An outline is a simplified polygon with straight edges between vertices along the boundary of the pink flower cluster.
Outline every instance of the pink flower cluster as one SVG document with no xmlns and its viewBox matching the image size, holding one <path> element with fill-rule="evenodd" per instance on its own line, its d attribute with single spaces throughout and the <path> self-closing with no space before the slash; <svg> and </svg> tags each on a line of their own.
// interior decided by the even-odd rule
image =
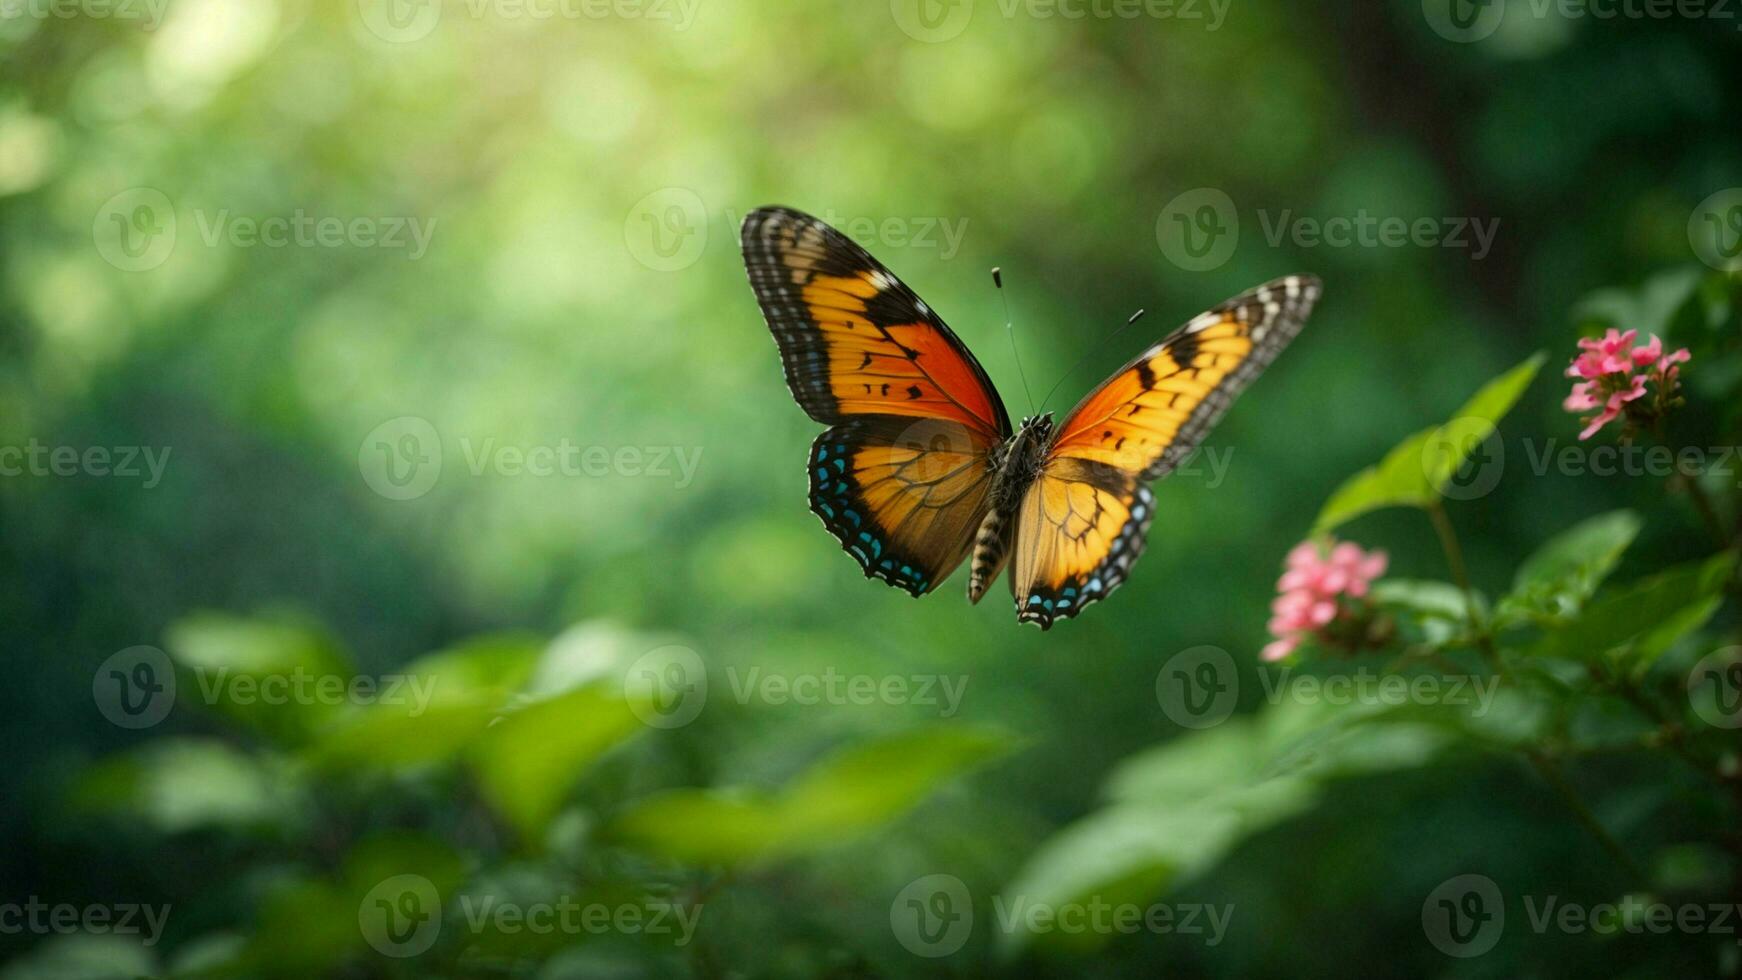
<svg viewBox="0 0 1742 980">
<path fill-rule="evenodd" d="M 1637 330 L 1619 331 L 1611 327 L 1602 338 L 1585 338 L 1578 342 L 1581 352 L 1566 370 L 1566 376 L 1579 379 L 1562 405 L 1569 412 L 1599 411 L 1585 419 L 1587 424 L 1578 438 L 1587 439 L 1628 410 L 1627 405 L 1646 395 L 1646 382 L 1652 379 L 1659 387 L 1660 401 L 1671 397 L 1676 382 L 1677 364 L 1690 360 L 1690 353 L 1684 348 L 1665 355 L 1661 339 L 1653 335 L 1648 343 L 1635 345 Z"/>
<path fill-rule="evenodd" d="M 1389 556 L 1382 550 L 1365 551 L 1351 542 L 1336 543 L 1326 555 L 1312 540 L 1296 545 L 1287 555 L 1285 572 L 1278 581 L 1279 596 L 1273 603 L 1269 629 L 1275 639 L 1264 647 L 1261 656 L 1264 661 L 1277 661 L 1289 656 L 1304 639 L 1334 622 L 1346 604 L 1345 599 L 1362 599 L 1368 594 L 1371 583 L 1385 572 Z"/>
</svg>

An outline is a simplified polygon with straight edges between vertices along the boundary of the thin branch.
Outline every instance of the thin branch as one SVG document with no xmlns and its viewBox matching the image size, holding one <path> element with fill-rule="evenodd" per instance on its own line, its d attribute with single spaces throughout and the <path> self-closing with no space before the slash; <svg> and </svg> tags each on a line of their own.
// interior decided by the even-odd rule
<svg viewBox="0 0 1742 980">
<path fill-rule="evenodd" d="M 1565 778 L 1554 761 L 1535 748 L 1525 752 L 1533 766 L 1548 784 L 1556 790 L 1575 817 L 1636 882 L 1643 884 L 1650 878 L 1620 843 L 1601 824 L 1576 790 Z"/>
<path fill-rule="evenodd" d="M 1455 583 L 1464 593 L 1471 630 L 1484 657 L 1496 674 L 1501 672 L 1499 657 L 1480 612 L 1476 595 L 1470 580 L 1456 533 L 1442 502 L 1436 498 L 1426 509 L 1437 535 Z"/>
</svg>

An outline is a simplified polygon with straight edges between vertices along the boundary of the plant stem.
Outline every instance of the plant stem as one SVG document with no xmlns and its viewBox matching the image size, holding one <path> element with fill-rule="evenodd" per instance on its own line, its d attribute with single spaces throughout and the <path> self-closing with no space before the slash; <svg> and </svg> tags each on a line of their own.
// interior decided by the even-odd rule
<svg viewBox="0 0 1742 980">
<path fill-rule="evenodd" d="M 1503 673 L 1496 647 L 1480 613 L 1456 533 L 1442 502 L 1436 499 L 1426 509 L 1438 536 L 1454 581 L 1465 595 L 1471 628 L 1481 652 L 1496 675 Z M 1550 758 L 1538 748 L 1525 749 L 1526 756 L 1537 771 L 1564 801 L 1575 817 L 1631 877 L 1642 883 L 1648 879 L 1645 872 L 1596 818 L 1588 806 Z"/>
<path fill-rule="evenodd" d="M 1668 717 L 1662 709 L 1626 676 L 1612 677 L 1594 665 L 1587 665 L 1587 671 L 1597 683 L 1615 692 L 1646 720 L 1656 726 L 1656 734 L 1660 737 L 1659 747 L 1666 748 L 1701 776 L 1714 781 L 1718 786 L 1726 786 L 1726 781 L 1717 767 L 1701 759 L 1690 750 L 1683 740 L 1684 733 L 1680 725 Z"/>
<path fill-rule="evenodd" d="M 1480 650 L 1492 669 L 1498 674 L 1500 670 L 1498 655 L 1479 610 L 1476 594 L 1470 581 L 1457 535 L 1441 500 L 1435 499 L 1426 508 L 1439 540 L 1455 583 L 1464 593 L 1470 627 Z"/>
<path fill-rule="evenodd" d="M 1558 793 L 1579 822 L 1609 853 L 1635 881 L 1642 884 L 1648 881 L 1648 876 L 1625 849 L 1601 824 L 1577 792 L 1560 771 L 1556 763 L 1537 749 L 1529 749 L 1526 753 L 1534 768 Z"/>
<path fill-rule="evenodd" d="M 1734 545 L 1709 497 L 1695 475 L 1683 470 L 1677 466 L 1675 485 L 1687 495 L 1703 522 L 1716 539 L 1720 549 L 1728 549 Z"/>
</svg>

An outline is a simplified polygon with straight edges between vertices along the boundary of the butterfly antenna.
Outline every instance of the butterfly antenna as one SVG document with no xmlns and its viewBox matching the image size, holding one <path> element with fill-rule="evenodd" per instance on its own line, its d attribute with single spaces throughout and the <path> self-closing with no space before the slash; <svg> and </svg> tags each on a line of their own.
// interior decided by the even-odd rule
<svg viewBox="0 0 1742 980">
<path fill-rule="evenodd" d="M 1065 372 L 1043 399 L 1042 410 L 1060 385 L 1085 363 L 1089 356 L 1108 344 L 1127 328 L 1135 323 L 1145 315 L 1146 310 L 1140 309 L 1129 317 L 1127 321 L 1111 333 L 1099 344 L 1084 353 L 1072 367 Z"/>
<path fill-rule="evenodd" d="M 994 267 L 991 272 L 995 287 L 998 291 L 1002 302 L 1006 319 L 1006 329 L 1013 356 L 1016 362 L 1023 386 L 1030 408 L 1030 414 L 1034 414 L 1035 410 L 1031 392 L 1019 356 L 1015 340 L 1007 295 L 1004 293 L 1000 267 Z"/>
</svg>

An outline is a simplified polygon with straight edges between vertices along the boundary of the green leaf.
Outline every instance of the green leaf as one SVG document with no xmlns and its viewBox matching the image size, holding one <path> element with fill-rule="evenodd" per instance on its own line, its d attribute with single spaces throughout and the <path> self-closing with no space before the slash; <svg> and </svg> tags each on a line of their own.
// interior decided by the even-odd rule
<svg viewBox="0 0 1742 980">
<path fill-rule="evenodd" d="M 1499 422 L 1513 407 L 1531 383 L 1547 358 L 1546 352 L 1540 352 L 1485 385 L 1443 426 L 1424 452 L 1424 467 L 1436 493 L 1442 493 L 1469 455 L 1495 432 Z"/>
<path fill-rule="evenodd" d="M 1314 533 L 1326 533 L 1369 511 L 1396 506 L 1426 507 L 1438 499 L 1472 452 L 1487 440 L 1529 385 L 1547 357 L 1541 352 L 1486 384 L 1447 423 L 1416 433 L 1391 450 L 1381 462 L 1360 472 L 1343 483 L 1327 500 L 1315 522 Z"/>
<path fill-rule="evenodd" d="M 479 638 L 411 662 L 372 681 L 366 692 L 350 696 L 353 703 L 321 732 L 307 755 L 319 766 L 364 769 L 401 769 L 446 761 L 477 739 L 529 676 L 541 652 L 541 643 L 536 638 L 515 634 Z"/>
<path fill-rule="evenodd" d="M 1685 564 L 1636 582 L 1591 603 L 1574 622 L 1546 636 L 1533 651 L 1534 655 L 1584 661 L 1601 660 L 1618 669 L 1643 671 L 1682 636 L 1703 624 L 1717 608 L 1719 595 L 1734 570 L 1737 556 L 1728 551 L 1705 561 Z"/>
<path fill-rule="evenodd" d="M 1108 776 L 1106 794 L 1115 800 L 1172 803 L 1190 802 L 1220 789 L 1257 777 L 1263 764 L 1262 745 L 1256 725 L 1241 719 L 1233 719 L 1188 737 L 1177 738 L 1122 760 Z"/>
<path fill-rule="evenodd" d="M 599 756 L 643 728 L 618 684 L 601 681 L 521 706 L 490 726 L 470 749 L 467 756 L 484 796 L 508 819 L 528 842 L 537 842 L 578 778 Z"/>
<path fill-rule="evenodd" d="M 1464 634 L 1471 621 L 1470 596 L 1452 583 L 1428 580 L 1386 579 L 1375 584 L 1371 593 L 1374 600 L 1384 607 L 1405 617 L 1426 642 L 1437 646 L 1445 644 Z M 1475 595 L 1478 615 L 1486 615 L 1483 597 Z"/>
<path fill-rule="evenodd" d="M 1549 540 L 1519 567 L 1512 592 L 1501 601 L 1499 612 L 1502 623 L 1524 619 L 1557 619 L 1576 614 L 1613 570 L 1642 527 L 1641 518 L 1631 510 L 1619 510 L 1589 518 Z"/>
<path fill-rule="evenodd" d="M 1680 640 L 1704 627 L 1722 606 L 1724 599 L 1723 595 L 1712 595 L 1689 604 L 1667 617 L 1655 627 L 1641 635 L 1634 643 L 1631 652 L 1631 669 L 1636 677 L 1645 673 Z"/>
<path fill-rule="evenodd" d="M 1111 936 L 1097 932 L 1033 931 L 1020 909 L 1038 906 L 1056 908 L 1099 902 L 1142 905 L 1176 882 L 1197 875 L 1224 859 L 1243 839 L 1315 806 L 1329 780 L 1354 775 L 1422 765 L 1451 742 L 1448 735 L 1414 723 L 1355 728 L 1348 707 L 1286 700 L 1256 718 L 1232 719 L 1211 729 L 1177 738 L 1121 762 L 1107 783 L 1111 805 L 1061 830 L 1038 848 L 1000 898 L 1013 915 L 1015 928 L 999 937 L 1001 950 L 1008 957 L 1031 943 L 1082 951 L 1104 944 Z"/>
<path fill-rule="evenodd" d="M 1610 288 L 1593 292 L 1580 301 L 1573 309 L 1574 318 L 1589 326 L 1639 330 L 1642 336 L 1654 333 L 1668 338 L 1672 321 L 1689 302 L 1697 299 L 1697 291 L 1704 278 L 1702 268 L 1690 265 L 1663 271 L 1653 276 L 1636 289 Z"/>
<path fill-rule="evenodd" d="M 255 730 L 282 744 L 301 744 L 342 706 L 296 693 L 317 690 L 321 685 L 345 687 L 356 673 L 353 666 L 336 642 L 320 627 L 292 613 L 276 612 L 253 618 L 216 613 L 195 613 L 173 624 L 166 633 L 166 650 L 187 675 L 178 685 L 180 700 L 197 700 L 219 714 Z"/>
<path fill-rule="evenodd" d="M 112 980 L 119 977 L 145 977 L 161 975 L 155 953 L 139 937 L 110 934 L 67 933 L 40 940 L 35 945 L 14 953 L 0 975 L 0 980 Z M 142 932 L 149 927 L 143 924 L 138 927 Z"/>
<path fill-rule="evenodd" d="M 1438 432 L 1437 427 L 1417 433 L 1391 450 L 1379 464 L 1361 471 L 1343 483 L 1328 499 L 1315 522 L 1314 533 L 1326 533 L 1347 522 L 1370 511 L 1397 506 L 1425 507 L 1433 502 L 1437 495 L 1423 464 L 1424 448 Z"/>
<path fill-rule="evenodd" d="M 775 794 L 750 790 L 680 789 L 657 794 L 629 806 L 606 826 L 606 837 L 683 863 L 742 864 L 816 851 L 866 833 L 900 816 L 919 802 L 939 784 L 1014 748 L 1011 737 L 1000 731 L 964 725 L 936 725 L 854 746 L 822 761 Z"/>
<path fill-rule="evenodd" d="M 301 877 L 278 881 L 255 915 L 258 924 L 234 965 L 214 976 L 329 976 L 357 971 L 337 968 L 346 959 L 360 958 L 371 964 L 380 964 L 383 954 L 371 948 L 362 927 L 373 911 L 370 906 L 396 893 L 392 886 L 413 876 L 434 897 L 435 905 L 419 904 L 419 913 L 440 918 L 464 879 L 464 860 L 440 839 L 415 833 L 398 833 L 365 839 L 347 853 L 337 879 Z"/>
<path fill-rule="evenodd" d="M 155 742 L 125 756 L 105 760 L 82 775 L 74 791 L 73 802 L 82 808 L 122 813 L 168 834 L 211 826 L 241 828 L 270 826 L 295 813 L 301 791 L 291 775 L 269 760 L 248 755 L 216 739 L 179 738 Z"/>
<path fill-rule="evenodd" d="M 1010 959 L 1031 943 L 1080 954 L 1094 950 L 1112 938 L 1109 932 L 1090 929 L 1075 931 L 1051 928 L 1034 931 L 1025 910 L 1083 907 L 1094 901 L 1115 905 L 1144 906 L 1177 881 L 1203 870 L 1222 858 L 1239 840 L 1260 827 L 1255 821 L 1243 820 L 1235 808 L 1197 804 L 1171 810 L 1141 805 L 1117 804 L 1083 818 L 1047 840 L 1033 853 L 1015 880 L 1000 892 L 1000 899 L 1012 920 L 1012 928 L 998 935 L 999 954 Z M 1310 787 L 1300 781 L 1290 781 L 1285 785 L 1296 793 L 1299 810 L 1309 802 Z"/>
</svg>

